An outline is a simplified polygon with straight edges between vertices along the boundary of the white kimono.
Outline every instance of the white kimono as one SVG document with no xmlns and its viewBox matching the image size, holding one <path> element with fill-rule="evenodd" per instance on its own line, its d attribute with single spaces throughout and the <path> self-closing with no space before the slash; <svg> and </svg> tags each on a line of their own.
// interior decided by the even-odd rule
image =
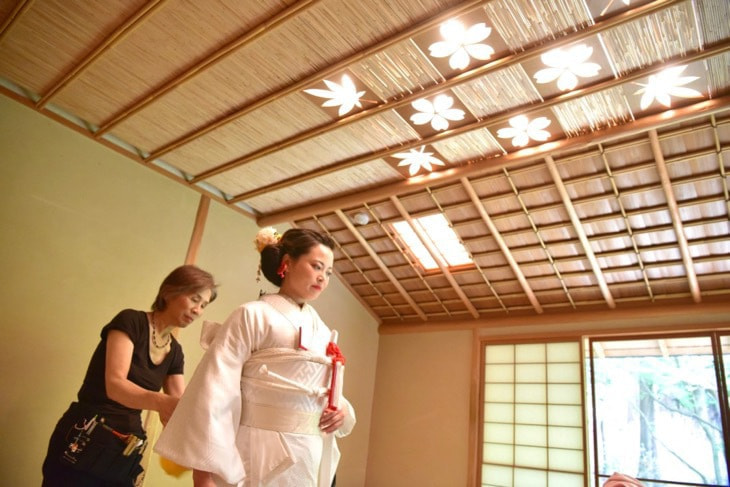
<svg viewBox="0 0 730 487">
<path fill-rule="evenodd" d="M 332 365 L 332 360 L 325 355 L 332 333 L 311 306 L 300 307 L 282 295 L 272 294 L 241 306 L 230 315 L 222 326 L 205 322 L 201 342 L 210 344 L 176 409 L 154 448 L 156 452 L 182 466 L 214 473 L 218 486 L 259 487 L 329 487 L 337 467 L 339 452 L 334 438 L 349 434 L 356 422 L 352 406 L 343 397 L 339 406 L 348 408 L 345 423 L 334 435 L 322 433 L 318 427 L 319 419 L 328 402 Z"/>
</svg>

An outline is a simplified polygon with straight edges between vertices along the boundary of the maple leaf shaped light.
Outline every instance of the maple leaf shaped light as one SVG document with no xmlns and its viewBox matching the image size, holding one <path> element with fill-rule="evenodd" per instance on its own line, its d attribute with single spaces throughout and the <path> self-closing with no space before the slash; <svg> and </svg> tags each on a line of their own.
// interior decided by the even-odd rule
<svg viewBox="0 0 730 487">
<path fill-rule="evenodd" d="M 562 91 L 568 91 L 573 89 L 577 86 L 579 77 L 586 78 L 596 76 L 602 67 L 599 64 L 587 62 L 593 52 L 593 48 L 584 44 L 580 44 L 565 50 L 559 48 L 549 51 L 541 56 L 541 60 L 548 68 L 540 69 L 534 76 L 537 82 L 541 84 L 549 83 L 557 79 L 557 86 Z"/>
<path fill-rule="evenodd" d="M 530 139 L 541 142 L 546 140 L 550 137 L 550 133 L 544 129 L 550 125 L 551 121 L 545 117 L 539 117 L 531 121 L 524 115 L 520 115 L 509 119 L 510 127 L 499 129 L 497 133 L 498 137 L 503 138 L 512 138 L 512 144 L 516 147 L 524 147 L 529 143 Z"/>
<path fill-rule="evenodd" d="M 436 165 L 445 166 L 444 162 L 434 157 L 432 152 L 425 152 L 425 145 L 419 148 L 419 150 L 411 149 L 407 152 L 396 153 L 392 156 L 402 160 L 398 163 L 398 167 L 405 166 L 409 166 L 409 175 L 413 176 L 422 168 L 430 172 L 433 171 L 432 164 Z"/>
<path fill-rule="evenodd" d="M 438 58 L 449 57 L 449 64 L 452 69 L 464 69 L 469 65 L 470 57 L 481 60 L 488 60 L 494 53 L 494 49 L 490 46 L 481 42 L 491 34 L 491 29 L 483 23 L 477 23 L 467 29 L 458 21 L 452 20 L 443 24 L 440 28 L 441 34 L 445 40 L 433 43 L 429 46 L 430 56 Z"/>
<path fill-rule="evenodd" d="M 449 125 L 449 120 L 454 121 L 463 120 L 465 115 L 464 111 L 460 109 L 452 108 L 454 100 L 451 96 L 441 94 L 437 96 L 433 102 L 426 99 L 419 99 L 413 102 L 412 107 L 418 111 L 409 118 L 416 125 L 423 125 L 430 122 L 433 129 L 439 131 L 448 129 Z"/>
<path fill-rule="evenodd" d="M 698 76 L 690 76 L 680 77 L 687 67 L 687 65 L 668 68 L 655 75 L 650 75 L 646 84 L 636 83 L 643 87 L 636 91 L 634 95 L 643 94 L 639 105 L 643 111 L 650 106 L 654 100 L 668 108 L 671 106 L 671 96 L 686 98 L 703 97 L 702 93 L 696 90 L 682 86 L 698 79 Z"/>
<path fill-rule="evenodd" d="M 332 107 L 339 106 L 338 115 L 342 116 L 350 112 L 356 106 L 361 108 L 360 98 L 365 94 L 365 91 L 357 91 L 354 83 L 348 75 L 343 75 L 342 80 L 340 84 L 328 80 L 324 80 L 325 84 L 330 90 L 316 89 L 306 89 L 305 92 L 317 97 L 330 99 L 321 104 L 324 107 Z"/>
</svg>

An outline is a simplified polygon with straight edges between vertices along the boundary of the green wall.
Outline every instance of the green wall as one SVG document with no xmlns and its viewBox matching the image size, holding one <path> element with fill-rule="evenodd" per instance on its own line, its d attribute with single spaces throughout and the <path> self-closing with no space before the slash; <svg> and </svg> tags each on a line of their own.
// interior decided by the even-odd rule
<svg viewBox="0 0 730 487">
<path fill-rule="evenodd" d="M 199 201 L 199 194 L 101 145 L 7 97 L 0 97 L 0 212 L 3 230 L 0 239 L 0 268 L 4 283 L 0 296 L 3 312 L 0 348 L 0 383 L 4 394 L 0 406 L 0 430 L 6 440 L 0 442 L 0 469 L 4 485 L 40 485 L 40 469 L 51 430 L 64 410 L 74 398 L 103 325 L 121 308 L 148 309 L 165 274 L 184 261 Z M 340 342 L 349 360 L 345 392 L 357 409 L 359 422 L 352 436 L 340 441 L 343 457 L 337 483 L 344 486 L 364 485 L 378 339 L 375 321 L 335 278 L 329 288 L 316 304 L 324 320 L 340 331 Z M 251 242 L 258 228 L 253 220 L 212 201 L 197 264 L 213 273 L 220 284 L 219 299 L 207 309 L 204 319 L 221 321 L 240 303 L 257 298 L 260 286 L 255 280 L 258 256 Z M 186 375 L 189 379 L 202 353 L 198 343 L 199 321 L 180 335 L 186 354 Z M 147 486 L 193 485 L 189 471 L 178 479 L 163 473 L 154 456 L 146 480 Z"/>
</svg>

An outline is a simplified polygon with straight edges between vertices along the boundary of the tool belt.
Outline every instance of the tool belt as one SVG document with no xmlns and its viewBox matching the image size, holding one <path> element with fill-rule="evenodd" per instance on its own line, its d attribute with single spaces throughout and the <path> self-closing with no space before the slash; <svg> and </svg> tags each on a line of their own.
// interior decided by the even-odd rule
<svg viewBox="0 0 730 487">
<path fill-rule="evenodd" d="M 68 465 L 72 468 L 111 482 L 118 482 L 136 478 L 143 470 L 140 463 L 146 444 L 146 438 L 138 436 L 134 434 L 122 433 L 107 425 L 105 419 L 95 414 L 90 420 L 85 418 L 79 423 L 75 424 L 67 434 L 68 445 L 61 457 L 61 462 Z"/>
</svg>

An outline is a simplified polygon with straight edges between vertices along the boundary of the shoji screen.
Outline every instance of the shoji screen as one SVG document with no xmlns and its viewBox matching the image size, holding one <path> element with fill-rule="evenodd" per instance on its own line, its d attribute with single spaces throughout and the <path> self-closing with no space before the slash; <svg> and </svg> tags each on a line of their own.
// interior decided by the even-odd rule
<svg viewBox="0 0 730 487">
<path fill-rule="evenodd" d="M 484 350 L 484 398 L 481 485 L 492 487 L 583 487 L 585 466 L 581 347 L 579 341 L 555 343 L 487 344 Z"/>
</svg>

